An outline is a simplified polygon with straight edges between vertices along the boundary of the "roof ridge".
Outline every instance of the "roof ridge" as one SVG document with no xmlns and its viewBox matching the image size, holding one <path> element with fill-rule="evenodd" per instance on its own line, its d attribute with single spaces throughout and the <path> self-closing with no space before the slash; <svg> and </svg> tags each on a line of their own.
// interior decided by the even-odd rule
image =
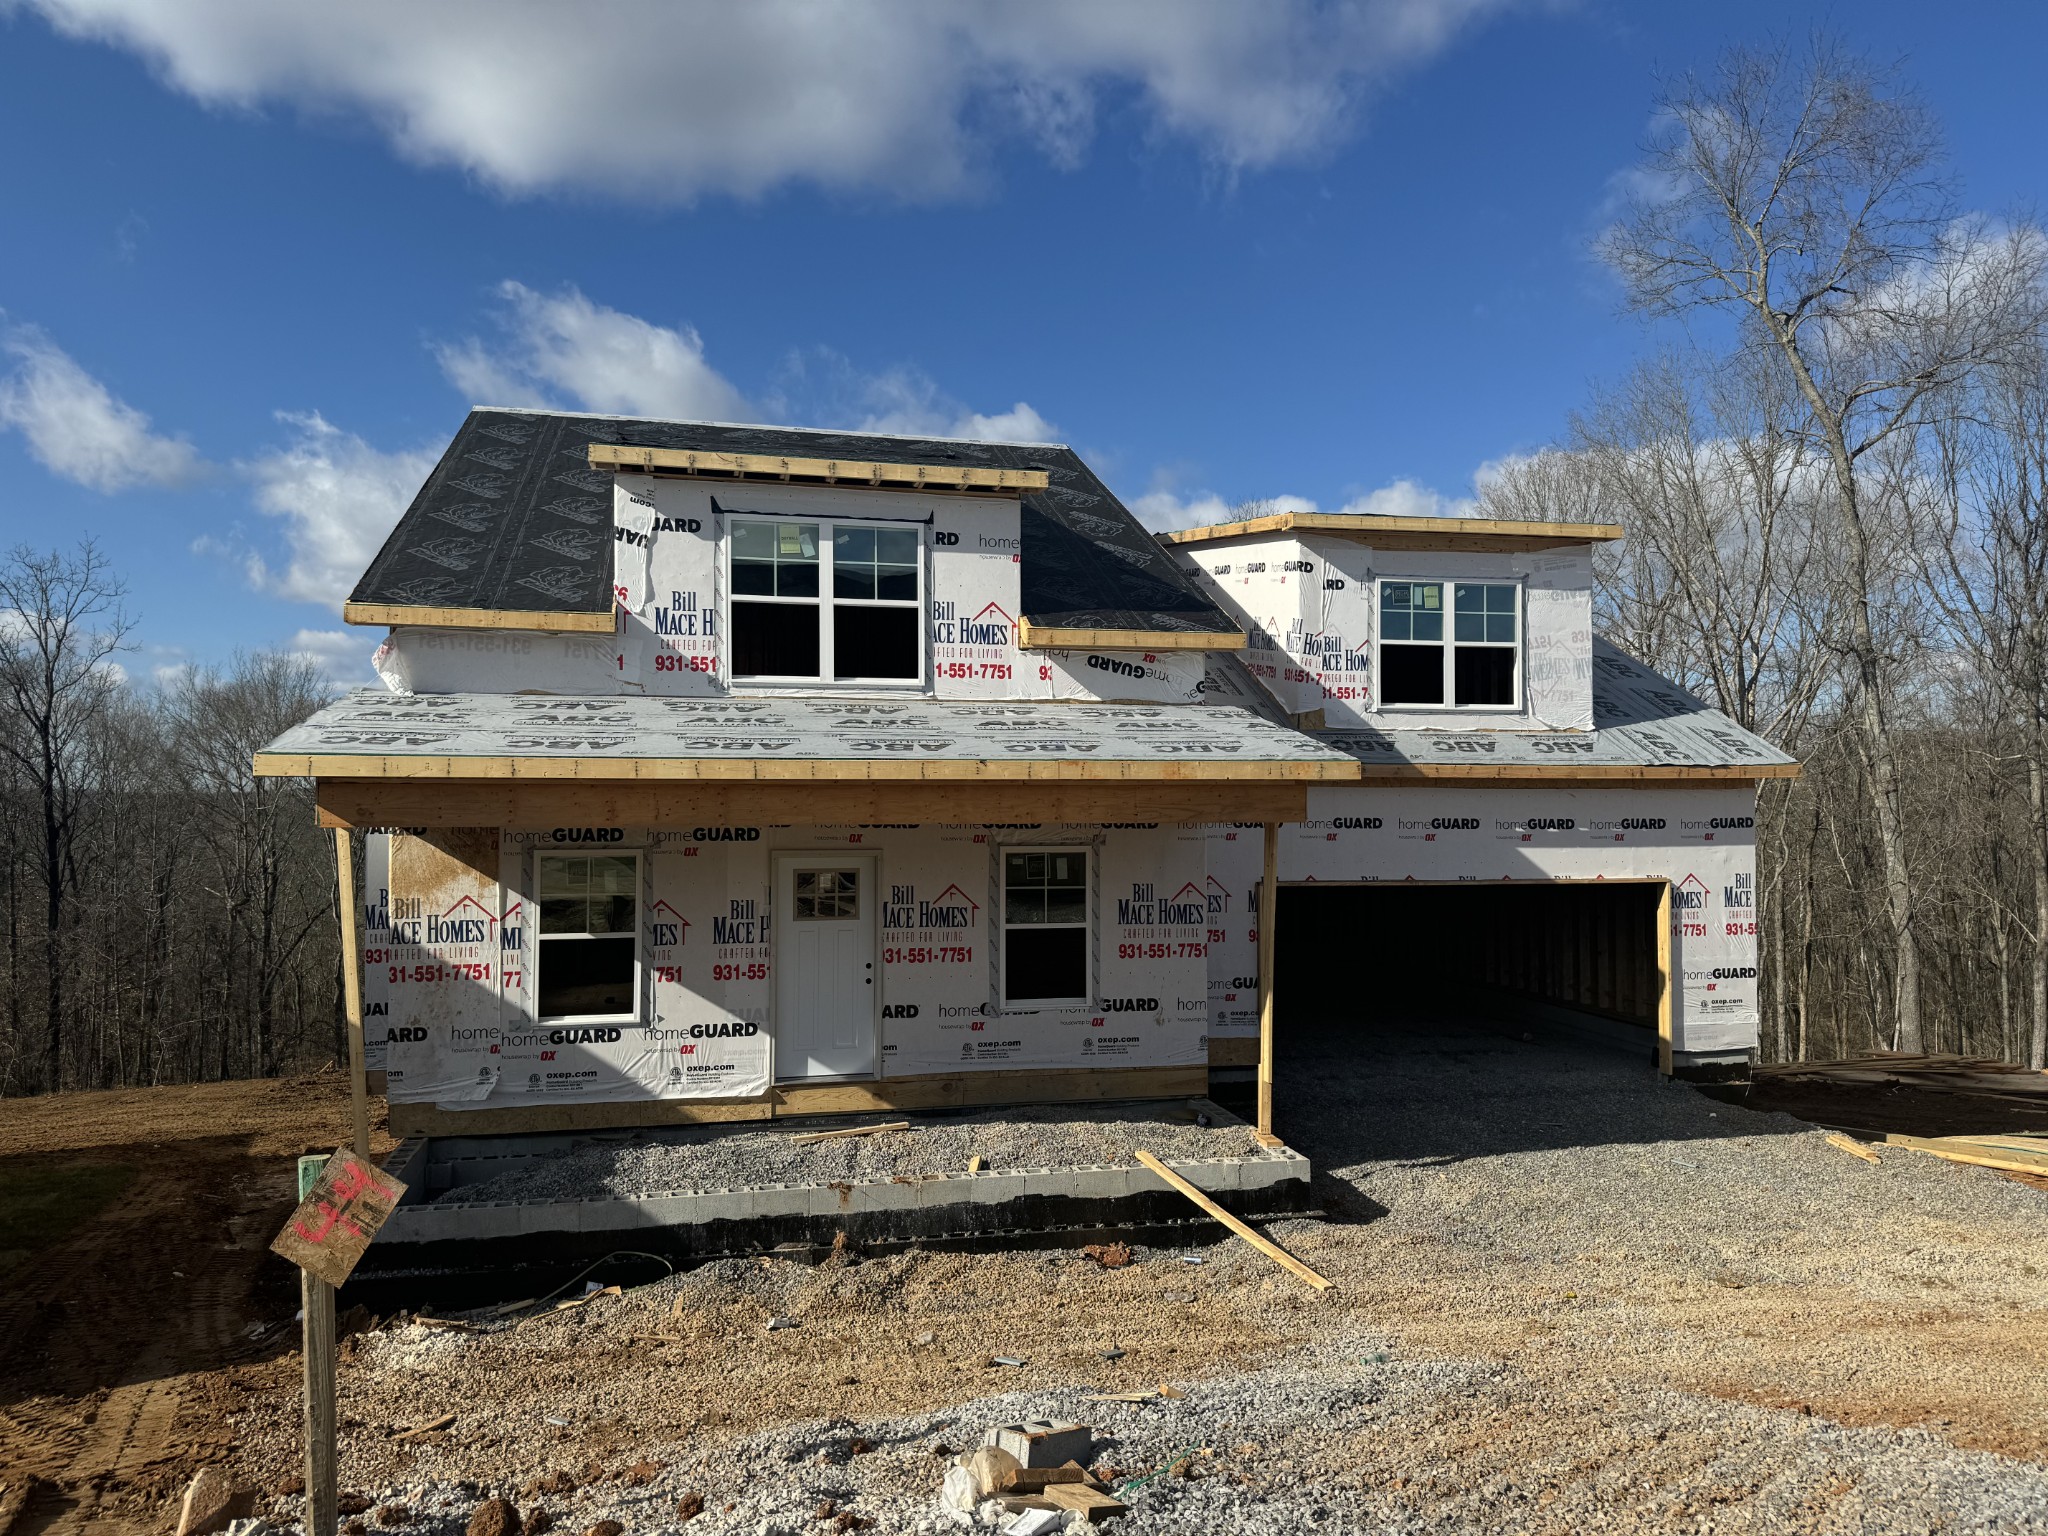
<svg viewBox="0 0 2048 1536">
<path fill-rule="evenodd" d="M 910 442 L 935 442 L 1059 449 L 1073 453 L 1071 445 L 1060 441 L 1004 438 L 980 438 L 934 433 L 896 433 L 849 427 L 809 427 L 763 422 L 736 422 L 697 418 L 648 416 L 616 412 L 587 412 L 542 408 L 471 404 L 470 413 L 487 412 L 573 419 L 632 421 L 674 426 L 699 426 L 746 430 L 873 438 Z"/>
</svg>

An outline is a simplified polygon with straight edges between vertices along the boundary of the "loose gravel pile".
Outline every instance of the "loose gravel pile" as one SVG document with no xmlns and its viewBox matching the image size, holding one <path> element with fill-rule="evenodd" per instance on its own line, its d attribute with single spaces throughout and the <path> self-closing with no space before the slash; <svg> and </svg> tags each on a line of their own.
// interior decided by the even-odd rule
<svg viewBox="0 0 2048 1536">
<path fill-rule="evenodd" d="M 443 1193 L 434 1203 L 452 1205 L 510 1201 L 597 1199 L 722 1189 L 765 1184 L 877 1180 L 964 1171 L 977 1154 L 992 1172 L 1127 1163 L 1141 1146 L 1168 1161 L 1249 1155 L 1258 1149 L 1250 1128 L 1209 1104 L 1198 1110 L 1184 1103 L 1027 1108 L 944 1117 L 918 1117 L 911 1130 L 805 1143 L 804 1134 L 851 1124 L 886 1123 L 888 1117 L 756 1130 L 724 1125 L 589 1138 L 558 1154 L 521 1159 L 506 1171 Z M 1197 1113 L 1207 1113 L 1213 1124 L 1197 1124 Z"/>
<path fill-rule="evenodd" d="M 571 1310 L 465 1333 L 402 1324 L 348 1342 L 341 1383 L 344 1487 L 412 1512 L 411 1530 L 453 1531 L 489 1493 L 548 1510 L 571 1536 L 610 1516 L 632 1535 L 681 1528 L 677 1501 L 701 1495 L 697 1533 L 960 1530 L 935 1499 L 947 1458 L 992 1424 L 1045 1414 L 1093 1423 L 1132 1508 L 1123 1531 L 2048 1532 L 2048 1196 L 1991 1173 L 1892 1149 L 1872 1168 L 1793 1120 L 1729 1108 L 1616 1055 L 1436 1023 L 1359 1038 L 1296 1036 L 1281 1062 L 1279 1129 L 1316 1164 L 1321 1216 L 1270 1223 L 1267 1232 L 1338 1283 L 1316 1294 L 1236 1240 L 1186 1252 L 1138 1248 L 1132 1265 L 1107 1270 L 1077 1253 L 908 1253 L 810 1267 L 780 1259 L 727 1260 Z M 236 1425 L 238 1470 L 267 1487 L 290 1473 L 297 1448 L 297 1401 L 259 1397 Z M 1163 1383 L 1187 1396 L 1138 1406 L 1083 1400 Z M 458 1417 L 446 1437 L 393 1438 L 445 1411 Z"/>
<path fill-rule="evenodd" d="M 704 1506 L 687 1524 L 691 1536 L 751 1536 L 853 1528 L 888 1533 L 953 1533 L 1008 1521 L 992 1500 L 971 1517 L 944 1509 L 935 1492 L 952 1453 L 978 1442 L 985 1427 L 1039 1418 L 1090 1423 L 1097 1431 L 1091 1462 L 1130 1508 L 1114 1529 L 1136 1536 L 1216 1532 L 1277 1536 L 1305 1530 L 1440 1533 L 1660 1529 L 1735 1532 L 1834 1530 L 1876 1534 L 1940 1531 L 2048 1532 L 2048 1470 L 1954 1449 L 1927 1432 L 1847 1429 L 1824 1420 L 1605 1382 L 1550 1384 L 1495 1363 L 1400 1358 L 1353 1339 L 1298 1350 L 1268 1369 L 1188 1385 L 1184 1398 L 1143 1405 L 1102 1405 L 1078 1388 L 984 1396 L 936 1412 L 896 1418 L 817 1420 L 730 1440 L 649 1447 L 632 1466 L 550 1467 L 520 1487 L 426 1478 L 385 1490 L 385 1499 L 416 1513 L 416 1528 L 454 1533 L 481 1499 L 499 1491 L 572 1531 L 615 1518 L 630 1532 L 675 1531 L 684 1498 Z"/>
</svg>

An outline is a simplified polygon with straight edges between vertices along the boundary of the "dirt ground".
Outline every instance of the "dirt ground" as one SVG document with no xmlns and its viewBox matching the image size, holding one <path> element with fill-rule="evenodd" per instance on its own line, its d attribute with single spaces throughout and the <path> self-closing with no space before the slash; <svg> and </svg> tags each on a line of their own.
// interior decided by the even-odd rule
<svg viewBox="0 0 2048 1536">
<path fill-rule="evenodd" d="M 233 1441 L 230 1417 L 250 1394 L 292 1391 L 297 1363 L 291 1318 L 297 1306 L 294 1276 L 266 1247 L 295 1202 L 295 1157 L 304 1152 L 331 1151 L 349 1136 L 348 1092 L 339 1073 L 316 1077 L 76 1094 L 0 1101 L 0 1186 L 20 1188 L 58 1168 L 85 1166 L 131 1169 L 124 1187 L 105 1208 L 52 1245 L 18 1259 L 0 1277 L 0 1481 L 13 1522 L 4 1535 L 170 1529 L 166 1506 L 198 1466 L 227 1456 Z M 375 1149 L 389 1150 L 379 1114 Z"/>
<path fill-rule="evenodd" d="M 1316 1163 L 1321 1214 L 1274 1232 L 1340 1286 L 1319 1298 L 1233 1242 L 1186 1267 L 1171 1253 L 1110 1273 L 1072 1255 L 908 1254 L 832 1270 L 767 1259 L 723 1265 L 503 1332 L 469 1335 L 400 1326 L 345 1342 L 342 1387 L 344 1488 L 387 1489 L 437 1477 L 510 1488 L 551 1468 L 626 1468 L 650 1444 L 701 1444 L 808 1420 L 925 1412 L 991 1392 L 1086 1381 L 1108 1390 L 1229 1377 L 1331 1339 L 1379 1338 L 1402 1357 L 1491 1363 L 1519 1374 L 1548 1405 L 1582 1404 L 1590 1425 L 1619 1394 L 1677 1390 L 1700 1402 L 1929 1435 L 1942 1444 L 2037 1466 L 2048 1456 L 2048 1196 L 1982 1171 L 1893 1152 L 1873 1170 L 1778 1118 L 1750 1117 L 1679 1087 L 1604 1076 L 1594 1094 L 1535 1046 L 1430 1036 L 1359 1087 L 1311 1051 L 1282 1066 L 1282 1132 Z M 291 1275 L 263 1250 L 291 1204 L 292 1157 L 345 1136 L 347 1095 L 337 1078 L 86 1095 L 0 1104 L 0 1181 L 58 1160 L 133 1165 L 135 1179 L 103 1214 L 0 1281 L 0 1486 L 33 1479 L 27 1504 L 1 1533 L 169 1530 L 176 1492 L 199 1464 L 224 1460 L 290 1517 L 298 1378 Z M 1450 1479 L 1510 1476 L 1562 1430 L 1505 1396 L 1496 1411 L 1462 1403 Z M 1836 1123 L 1875 1124 L 1896 1094 L 1830 1100 Z M 480 1402 L 452 1433 L 398 1442 L 395 1433 Z M 1601 1474 L 1589 1450 L 1543 1496 Z M 1388 1461 L 1382 1482 L 1412 1498 L 1411 1468 Z M 803 1328 L 767 1334 L 768 1316 L 801 1315 Z M 1025 1368 L 991 1367 L 990 1351 L 1026 1356 Z M 1416 1101 L 1444 1081 L 1442 1104 Z"/>
</svg>

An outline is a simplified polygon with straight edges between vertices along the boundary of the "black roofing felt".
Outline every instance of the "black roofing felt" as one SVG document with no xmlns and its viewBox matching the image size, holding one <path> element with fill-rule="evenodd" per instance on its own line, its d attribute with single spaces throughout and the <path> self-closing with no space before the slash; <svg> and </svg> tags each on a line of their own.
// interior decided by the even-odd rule
<svg viewBox="0 0 2048 1536">
<path fill-rule="evenodd" d="M 970 442 L 487 409 L 472 412 L 351 595 L 351 602 L 411 606 L 602 613 L 610 607 L 612 582 L 611 475 L 589 468 L 589 443 L 886 462 L 1044 469 L 1051 485 L 1022 499 L 1021 604 L 1026 619 L 1048 626 L 1200 632 L 1236 629 L 1070 449 L 1057 446 Z"/>
</svg>

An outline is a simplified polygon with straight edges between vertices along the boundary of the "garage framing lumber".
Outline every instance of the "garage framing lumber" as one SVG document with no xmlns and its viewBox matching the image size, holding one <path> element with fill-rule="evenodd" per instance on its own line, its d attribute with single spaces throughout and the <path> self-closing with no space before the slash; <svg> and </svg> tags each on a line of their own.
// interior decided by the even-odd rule
<svg viewBox="0 0 2048 1536">
<path fill-rule="evenodd" d="M 425 606 L 349 601 L 343 607 L 344 622 L 356 625 L 526 631 L 549 633 L 616 633 L 616 611 L 611 606 L 602 611 L 521 610 Z"/>
<path fill-rule="evenodd" d="M 1049 488 L 1049 472 L 1039 469 L 981 467 L 962 464 L 940 465 L 829 459 L 591 443 L 587 452 L 592 469 L 600 471 L 622 470 L 734 480 L 816 483 L 896 490 L 963 492 L 1010 496 Z"/>
<path fill-rule="evenodd" d="M 1672 960 L 1673 887 L 1669 879 L 1658 881 L 1659 895 L 1657 910 L 1656 961 L 1659 990 L 1656 1013 L 1658 1036 L 1658 1068 L 1661 1075 L 1670 1078 L 1674 1071 L 1674 1011 L 1675 993 Z"/>
<path fill-rule="evenodd" d="M 1299 783 L 1196 781 L 1051 782 L 1025 787 L 1002 783 L 828 783 L 806 786 L 800 794 L 781 783 L 702 783 L 432 781 L 320 778 L 315 789 L 320 825 L 371 829 L 482 826 L 513 829 L 567 824 L 648 827 L 717 825 L 870 825 L 915 820 L 936 825 L 1000 825 L 1024 822 L 1217 822 L 1261 818 L 1299 822 L 1307 817 L 1307 786 Z"/>
<path fill-rule="evenodd" d="M 363 979 L 358 927 L 361 905 L 356 896 L 352 833 L 346 828 L 335 828 L 338 909 L 351 1099 L 353 1151 L 367 1162 L 371 1157 L 362 987 Z"/>
<path fill-rule="evenodd" d="M 1263 862 L 1258 911 L 1257 968 L 1260 1026 L 1257 1083 L 1257 1135 L 1263 1144 L 1273 1137 L 1274 1035 L 1275 933 L 1278 905 L 1278 822 L 1266 821 L 1263 830 Z"/>
<path fill-rule="evenodd" d="M 1245 649 L 1249 637 L 1242 631 L 1177 631 L 1067 627 L 1042 624 L 1023 617 L 1017 623 L 1017 645 L 1021 650 L 1102 650 L 1148 652 L 1221 651 Z"/>
<path fill-rule="evenodd" d="M 1625 535 L 1618 524 L 1503 519 L 1377 516 L 1372 514 L 1284 513 L 1169 532 L 1160 537 L 1173 544 L 1191 544 L 1287 532 L 1325 533 L 1391 549 L 1430 549 L 1535 550 L 1617 540 Z"/>
</svg>

